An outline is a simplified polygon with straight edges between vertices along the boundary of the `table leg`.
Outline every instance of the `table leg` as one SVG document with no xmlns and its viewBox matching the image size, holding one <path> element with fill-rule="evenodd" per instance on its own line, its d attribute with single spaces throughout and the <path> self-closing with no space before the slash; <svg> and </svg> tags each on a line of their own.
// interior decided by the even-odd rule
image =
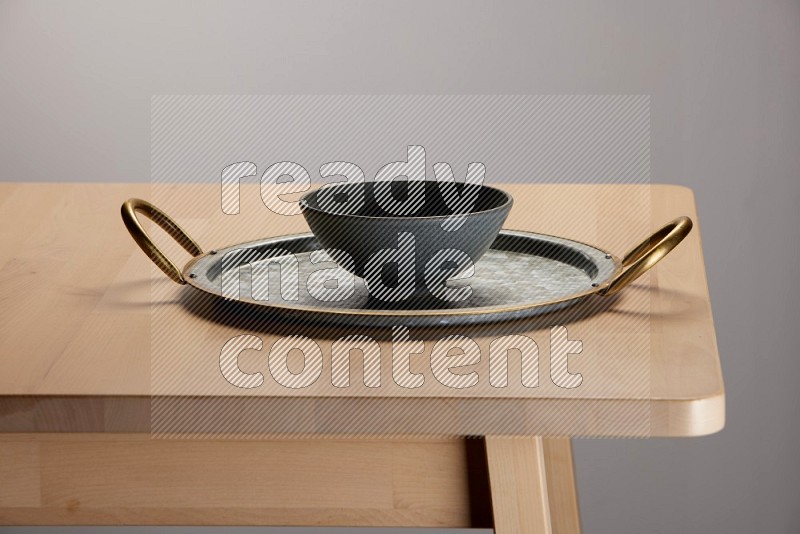
<svg viewBox="0 0 800 534">
<path fill-rule="evenodd" d="M 486 437 L 485 442 L 495 532 L 499 534 L 522 533 L 572 534 L 581 532 L 575 484 L 571 446 L 569 438 L 544 438 L 540 437 L 516 438 Z"/>
</svg>

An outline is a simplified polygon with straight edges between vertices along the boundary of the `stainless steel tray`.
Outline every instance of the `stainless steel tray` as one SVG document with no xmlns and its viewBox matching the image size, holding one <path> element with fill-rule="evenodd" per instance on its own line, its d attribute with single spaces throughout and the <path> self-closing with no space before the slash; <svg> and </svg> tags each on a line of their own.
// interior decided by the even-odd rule
<svg viewBox="0 0 800 534">
<path fill-rule="evenodd" d="M 686 216 L 675 219 L 625 255 L 622 260 L 603 250 L 574 240 L 529 232 L 502 230 L 490 249 L 475 265 L 474 275 L 463 281 L 472 287 L 471 298 L 460 302 L 447 302 L 430 297 L 398 303 L 386 303 L 370 297 L 362 280 L 356 277 L 354 292 L 346 300 L 326 301 L 312 297 L 309 275 L 321 269 L 340 269 L 332 260 L 311 262 L 310 254 L 323 249 L 312 233 L 271 238 L 222 248 L 205 253 L 176 223 L 159 209 L 142 200 L 132 199 L 123 204 L 122 213 L 125 224 L 135 241 L 171 279 L 181 284 L 186 284 L 221 299 L 231 300 L 231 292 L 222 289 L 224 275 L 234 269 L 239 288 L 234 299 L 252 311 L 253 306 L 287 319 L 371 326 L 439 326 L 512 320 L 549 312 L 575 304 L 592 295 L 608 296 L 616 293 L 654 265 L 676 246 L 691 231 L 692 223 Z M 290 291 L 287 299 L 281 292 L 277 276 L 269 280 L 269 292 L 263 292 L 265 276 L 256 277 L 256 296 L 253 291 L 253 270 L 263 273 L 268 272 L 258 268 L 259 262 L 273 262 L 281 258 L 275 251 L 288 251 L 297 261 L 298 273 L 296 291 Z M 136 218 L 137 210 L 153 220 L 195 257 L 180 270 L 155 246 Z M 448 283 L 460 284 L 457 278 Z"/>
</svg>

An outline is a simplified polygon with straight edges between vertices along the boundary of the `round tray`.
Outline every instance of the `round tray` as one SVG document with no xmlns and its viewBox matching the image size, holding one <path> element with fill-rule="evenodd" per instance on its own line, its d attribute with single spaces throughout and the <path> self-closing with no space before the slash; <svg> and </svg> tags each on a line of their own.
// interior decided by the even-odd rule
<svg viewBox="0 0 800 534">
<path fill-rule="evenodd" d="M 448 285 L 468 284 L 472 289 L 471 297 L 459 302 L 448 302 L 431 297 L 388 303 L 371 298 L 362 280 L 346 273 L 327 256 L 313 234 L 291 235 L 244 243 L 203 253 L 200 247 L 165 213 L 143 200 L 131 199 L 122 206 L 123 220 L 136 242 L 171 279 L 222 299 L 235 300 L 249 308 L 255 306 L 284 317 L 353 325 L 380 326 L 431 326 L 506 321 L 549 312 L 575 304 L 593 294 L 606 296 L 616 293 L 658 262 L 690 232 L 692 224 L 688 217 L 680 217 L 662 228 L 619 260 L 608 252 L 574 240 L 529 232 L 502 230 L 490 248 L 475 265 L 473 275 L 462 280 L 457 277 L 448 281 Z M 148 216 L 194 256 L 181 271 L 155 246 L 136 218 L 137 211 Z M 323 269 L 338 279 L 354 278 L 354 290 L 341 300 L 320 300 L 316 278 L 309 275 Z M 269 275 L 269 264 L 283 261 L 288 269 L 281 268 L 281 276 Z"/>
</svg>

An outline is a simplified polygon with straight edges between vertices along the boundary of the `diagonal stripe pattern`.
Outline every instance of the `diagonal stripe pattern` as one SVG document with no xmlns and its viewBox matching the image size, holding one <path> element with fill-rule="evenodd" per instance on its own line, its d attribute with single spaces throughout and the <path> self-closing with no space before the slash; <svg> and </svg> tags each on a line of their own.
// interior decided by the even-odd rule
<svg viewBox="0 0 800 534">
<path fill-rule="evenodd" d="M 152 284 L 151 323 L 151 426 L 154 437 L 374 436 L 380 435 L 563 434 L 567 419 L 603 417 L 647 437 L 650 422 L 649 327 L 650 296 L 647 291 L 631 291 L 626 303 L 636 316 L 630 333 L 640 358 L 631 362 L 619 383 L 636 392 L 639 403 L 616 404 L 598 397 L 593 413 L 577 413 L 568 409 L 529 413 L 523 400 L 502 397 L 503 386 L 517 381 L 533 391 L 546 386 L 555 372 L 566 399 L 570 389 L 591 386 L 591 376 L 571 373 L 565 359 L 550 369 L 546 352 L 528 337 L 496 325 L 473 326 L 466 336 L 450 328 L 434 332 L 396 328 L 379 331 L 344 330 L 332 340 L 330 328 L 297 317 L 271 323 L 254 311 L 192 301 L 186 305 L 207 321 L 208 329 L 187 341 L 170 330 L 170 315 L 187 311 L 173 302 L 175 287 L 159 279 Z M 151 98 L 151 175 L 154 205 L 173 197 L 174 184 L 204 182 L 218 185 L 213 198 L 184 198 L 185 205 L 210 206 L 230 216 L 240 212 L 239 184 L 266 179 L 271 185 L 261 198 L 278 199 L 264 208 L 291 218 L 300 208 L 286 198 L 316 182 L 375 181 L 386 185 L 380 198 L 383 209 L 412 213 L 419 195 L 409 182 L 409 202 L 397 203 L 389 191 L 395 178 L 440 180 L 445 200 L 456 214 L 443 222 L 448 230 L 459 231 L 459 207 L 472 205 L 470 184 L 516 182 L 599 183 L 647 183 L 650 179 L 650 101 L 647 95 L 238 95 L 164 95 Z M 524 331 L 567 325 L 553 336 L 559 347 L 568 349 L 573 322 L 604 310 L 604 302 L 590 300 L 574 308 L 526 321 Z M 441 361 L 467 364 L 482 356 L 476 379 L 498 389 L 498 401 L 490 405 L 468 397 L 476 376 L 466 370 L 449 372 Z M 280 297 L 291 299 L 295 271 L 286 255 L 280 255 Z M 600 229 L 610 242 L 630 243 L 643 230 L 623 225 Z M 204 227 L 203 213 L 193 219 L 196 228 L 205 228 L 202 243 L 225 246 L 220 228 Z M 423 392 L 444 380 L 452 386 L 450 396 L 402 396 L 402 388 Z M 346 395 L 299 397 L 293 391 L 309 391 L 324 383 Z M 605 312 L 595 316 L 596 331 L 611 330 L 620 316 Z M 649 204 L 646 199 L 630 208 L 631 220 L 649 220 Z M 178 352 L 194 354 L 200 363 L 188 373 L 174 356 Z M 535 209 L 548 218 L 563 216 L 548 205 L 515 206 L 515 210 Z M 569 362 L 591 357 L 591 333 L 584 335 L 584 350 Z M 476 352 L 470 340 L 492 335 L 496 341 Z M 260 342 L 262 332 L 276 330 L 283 335 L 269 346 Z M 376 340 L 395 339 L 393 353 L 382 352 Z M 266 285 L 252 288 L 262 297 L 271 298 L 277 291 Z M 230 298 L 238 298 L 240 280 L 230 278 Z M 340 287 L 319 294 L 334 299 L 349 289 Z M 375 291 L 387 300 L 400 297 L 387 287 Z M 399 357 L 406 370 L 394 376 L 393 357 Z M 258 235 L 258 228 L 239 227 L 240 235 Z M 434 352 L 439 356 L 426 368 L 418 364 Z M 187 393 L 173 395 L 176 380 Z M 239 389 L 224 377 L 244 380 Z M 408 242 L 409 236 L 398 236 L 398 246 Z M 598 203 L 615 202 L 615 198 L 597 198 Z M 239 336 L 219 336 L 233 329 Z M 383 389 L 394 384 L 389 396 Z M 233 388 L 242 394 L 228 396 Z"/>
</svg>

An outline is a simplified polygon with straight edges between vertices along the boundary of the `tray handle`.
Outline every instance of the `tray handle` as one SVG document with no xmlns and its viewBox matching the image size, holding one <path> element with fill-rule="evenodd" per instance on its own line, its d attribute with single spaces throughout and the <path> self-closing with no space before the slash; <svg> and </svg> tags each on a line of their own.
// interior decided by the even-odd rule
<svg viewBox="0 0 800 534">
<path fill-rule="evenodd" d="M 144 229 L 135 212 L 142 213 L 161 228 L 174 239 L 188 252 L 194 256 L 203 254 L 202 249 L 175 221 L 158 208 L 146 201 L 134 197 L 122 203 L 121 212 L 123 221 L 132 238 L 151 260 L 171 279 L 180 284 L 186 284 L 180 269 L 158 248 Z"/>
<path fill-rule="evenodd" d="M 667 224 L 627 253 L 622 260 L 622 270 L 600 294 L 604 296 L 610 296 L 617 293 L 651 268 L 676 247 L 691 231 L 693 224 L 689 217 L 682 216 Z"/>
</svg>

